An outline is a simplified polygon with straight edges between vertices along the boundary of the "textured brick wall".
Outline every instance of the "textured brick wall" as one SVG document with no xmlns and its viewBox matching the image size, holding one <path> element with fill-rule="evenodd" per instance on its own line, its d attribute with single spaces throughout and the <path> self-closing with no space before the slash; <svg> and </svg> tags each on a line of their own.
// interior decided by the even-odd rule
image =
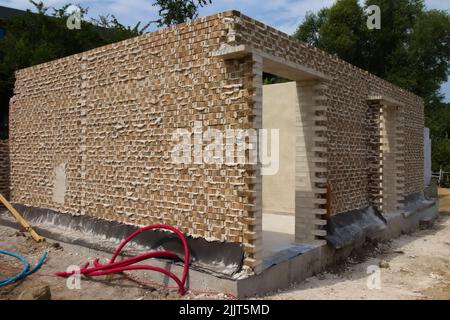
<svg viewBox="0 0 450 320">
<path fill-rule="evenodd" d="M 247 177 L 252 172 L 243 165 L 226 166 L 201 164 L 171 164 L 172 134 L 177 128 L 192 131 L 195 122 L 204 128 L 213 127 L 217 129 L 252 127 L 248 99 L 251 82 L 246 78 L 252 66 L 250 58 L 227 62 L 210 57 L 210 52 L 218 48 L 225 34 L 224 17 L 220 14 L 55 61 L 19 71 L 10 115 L 12 167 L 12 200 L 17 203 L 136 224 L 164 223 L 180 227 L 186 233 L 211 239 L 224 240 L 249 244 L 251 235 L 247 213 L 252 203 Z M 61 188 L 64 196 L 61 202 Z"/>
<path fill-rule="evenodd" d="M 55 61 L 19 71 L 10 112 L 11 180 L 11 197 L 14 202 L 37 207 L 49 208 L 62 212 L 136 224 L 164 223 L 180 227 L 185 233 L 209 239 L 244 243 L 246 253 L 246 264 L 257 269 L 261 264 L 261 179 L 258 165 L 173 164 L 170 157 L 172 148 L 171 136 L 175 129 L 191 130 L 198 124 L 206 130 L 209 126 L 219 130 L 257 128 L 262 125 L 261 101 L 263 60 L 260 56 L 249 54 L 228 61 L 212 54 L 224 43 L 248 45 L 286 61 L 295 63 L 330 76 L 326 84 L 315 87 L 316 113 L 314 124 L 324 130 L 314 144 L 318 154 L 317 178 L 323 186 L 327 181 L 331 187 L 330 209 L 333 214 L 367 206 L 373 202 L 373 178 L 369 169 L 375 154 L 373 136 L 374 117 L 367 99 L 370 94 L 391 96 L 406 105 L 401 110 L 405 119 L 402 125 L 405 136 L 405 194 L 422 191 L 423 185 L 423 106 L 419 98 L 332 56 L 297 41 L 282 33 L 235 12 L 226 12 Z M 322 207 L 311 214 L 320 216 L 325 213 L 323 198 L 316 202 Z M 316 230 L 312 235 L 323 235 L 325 230 Z M 324 196 L 324 186 L 316 191 Z M 322 221 L 309 221 L 315 225 Z"/>
<path fill-rule="evenodd" d="M 9 196 L 9 149 L 8 140 L 0 140 L 0 194 L 8 198 Z"/>
<path fill-rule="evenodd" d="M 328 89 L 326 93 L 328 100 L 327 120 L 328 154 L 328 179 L 331 189 L 331 201 L 330 206 L 333 214 L 367 206 L 371 204 L 371 180 L 368 170 L 371 164 L 369 160 L 372 147 L 370 143 L 374 131 L 369 128 L 373 124 L 367 115 L 371 113 L 369 104 L 367 100 L 369 95 L 379 95 L 391 97 L 405 105 L 401 110 L 404 123 L 400 124 L 406 137 L 405 146 L 405 195 L 423 191 L 422 181 L 423 173 L 423 127 L 424 123 L 423 108 L 423 101 L 415 95 L 383 80 L 316 48 L 300 42 L 289 36 L 277 30 L 236 12 L 236 17 L 232 28 L 237 32 L 236 43 L 248 45 L 254 49 L 263 51 L 283 60 L 305 66 L 328 75 L 332 79 L 327 81 Z"/>
</svg>

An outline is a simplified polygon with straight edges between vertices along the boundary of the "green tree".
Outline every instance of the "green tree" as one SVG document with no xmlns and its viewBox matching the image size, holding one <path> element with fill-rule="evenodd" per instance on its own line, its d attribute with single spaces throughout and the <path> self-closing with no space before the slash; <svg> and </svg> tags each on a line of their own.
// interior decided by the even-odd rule
<svg viewBox="0 0 450 320">
<path fill-rule="evenodd" d="M 438 138 L 437 139 L 433 141 L 433 146 L 432 144 L 433 150 L 432 156 L 433 170 L 434 172 L 438 172 L 441 169 L 446 172 L 450 172 L 450 166 L 449 162 L 450 156 L 450 143 L 448 143 L 448 139 Z"/>
<path fill-rule="evenodd" d="M 450 63 L 450 16 L 446 11 L 432 10 L 426 10 L 422 0 L 366 0 L 365 5 L 361 6 L 357 0 L 338 0 L 332 7 L 320 10 L 318 14 L 308 13 L 304 21 L 299 27 L 295 35 L 298 39 L 314 45 L 351 63 L 421 96 L 428 102 L 432 102 L 438 94 L 440 86 L 447 80 Z M 378 5 L 381 10 L 381 30 L 370 30 L 366 27 L 367 15 L 364 9 L 371 5 Z"/>
<path fill-rule="evenodd" d="M 315 46 L 320 47 L 320 43 L 319 42 L 321 37 L 320 28 L 325 22 L 328 16 L 328 8 L 323 8 L 316 14 L 312 12 L 307 12 L 304 20 L 302 24 L 298 28 L 294 36 L 299 39 L 307 43 L 311 44 Z"/>
<path fill-rule="evenodd" d="M 327 10 L 322 10 L 318 15 L 315 22 L 317 26 L 313 27 L 319 31 L 313 32 L 313 36 L 318 38 L 319 45 L 323 50 L 336 54 L 343 59 L 361 67 L 364 63 L 365 53 L 367 49 L 368 35 L 368 30 L 366 26 L 366 19 L 363 8 L 360 7 L 357 0 L 341 0 Z"/>
<path fill-rule="evenodd" d="M 28 10 L 25 14 L 8 18 L 6 22 L 6 36 L 0 40 L 0 137 L 5 137 L 7 133 L 7 121 L 9 100 L 13 93 L 15 79 L 14 74 L 16 70 L 88 50 L 99 46 L 126 39 L 143 33 L 147 26 L 140 28 L 138 23 L 134 28 L 126 27 L 119 23 L 115 17 L 105 16 L 90 22 L 83 19 L 87 13 L 87 9 L 79 7 L 81 19 L 81 30 L 68 30 L 66 23 L 70 15 L 68 11 L 70 4 L 58 9 L 53 8 L 53 12 L 41 2 L 31 2 L 35 9 L 35 13 Z"/>
<path fill-rule="evenodd" d="M 294 36 L 301 40 L 316 46 L 378 76 L 387 80 L 424 98 L 425 104 L 426 124 L 431 130 L 433 142 L 433 167 L 435 171 L 440 165 L 450 165 L 450 142 L 449 138 L 450 108 L 448 104 L 443 103 L 443 98 L 439 91 L 442 84 L 447 81 L 450 68 L 450 15 L 444 11 L 426 9 L 423 0 L 366 0 L 362 6 L 358 0 L 338 0 L 333 6 L 321 10 L 317 13 L 308 13 Z M 368 15 L 364 10 L 371 5 L 378 5 L 381 10 L 381 30 L 369 30 L 366 25 Z"/>
<path fill-rule="evenodd" d="M 195 19 L 198 15 L 198 10 L 199 8 L 212 3 L 212 0 L 156 0 L 153 5 L 159 7 L 159 13 L 160 19 L 156 21 L 159 27 L 165 26 L 169 26 L 185 22 L 189 20 Z"/>
<path fill-rule="evenodd" d="M 368 49 L 365 53 L 365 62 L 362 66 L 369 71 L 395 84 L 419 94 L 425 98 L 422 94 L 416 91 L 416 83 L 415 68 L 412 62 L 414 53 L 411 47 L 412 41 L 412 33 L 417 32 L 417 19 L 421 14 L 425 14 L 423 0 L 400 0 L 396 1 L 376 0 L 367 0 L 366 5 L 376 5 L 380 7 L 381 11 L 381 30 L 371 30 L 368 34 Z"/>
</svg>

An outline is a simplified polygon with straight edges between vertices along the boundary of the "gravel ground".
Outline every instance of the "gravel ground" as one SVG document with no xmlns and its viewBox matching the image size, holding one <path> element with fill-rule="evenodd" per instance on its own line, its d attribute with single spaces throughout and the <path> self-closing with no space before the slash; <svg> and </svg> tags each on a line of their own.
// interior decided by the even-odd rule
<svg viewBox="0 0 450 320">
<path fill-rule="evenodd" d="M 402 300 L 407 299 L 450 299 L 450 189 L 440 189 L 440 215 L 433 228 L 419 231 L 406 235 L 385 243 L 370 244 L 360 254 L 350 257 L 346 263 L 328 272 L 309 278 L 304 282 L 285 291 L 264 298 L 267 299 L 334 299 L 355 299 L 359 300 L 376 299 Z M 369 275 L 367 271 L 369 266 L 380 266 L 380 287 L 369 289 L 367 285 Z"/>
<path fill-rule="evenodd" d="M 135 282 L 121 275 L 112 275 L 97 277 L 90 279 L 81 279 L 81 290 L 67 288 L 66 279 L 54 276 L 56 272 L 65 271 L 67 266 L 73 265 L 78 266 L 88 261 L 93 261 L 96 257 L 100 258 L 100 262 L 107 262 L 112 254 L 68 244 L 61 244 L 48 239 L 45 243 L 36 243 L 24 233 L 7 227 L 0 226 L 0 248 L 19 253 L 33 265 L 38 261 L 44 251 L 49 251 L 48 259 L 39 271 L 16 284 L 0 288 L 0 300 L 15 300 L 24 292 L 28 292 L 45 285 L 49 285 L 52 300 L 82 299 L 93 300 L 107 300 L 114 299 L 137 300 L 172 299 L 184 299 L 188 300 L 203 299 L 229 299 L 233 298 L 222 294 L 199 294 L 189 293 L 181 298 L 176 289 L 164 288 L 157 284 L 141 278 L 148 271 L 136 271 L 132 273 L 134 277 L 140 277 Z M 22 268 L 22 263 L 15 259 L 0 254 L 0 279 L 12 276 Z"/>
</svg>

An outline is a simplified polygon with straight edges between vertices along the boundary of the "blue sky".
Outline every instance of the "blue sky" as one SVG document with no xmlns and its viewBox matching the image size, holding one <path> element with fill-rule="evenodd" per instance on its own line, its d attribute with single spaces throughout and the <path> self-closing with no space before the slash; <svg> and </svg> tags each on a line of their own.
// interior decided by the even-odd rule
<svg viewBox="0 0 450 320">
<path fill-rule="evenodd" d="M 204 16 L 231 9 L 239 10 L 245 14 L 283 31 L 287 33 L 292 34 L 303 19 L 307 11 L 316 11 L 332 4 L 335 0 L 268 0 L 264 1 L 258 0 L 213 0 L 213 4 L 201 9 L 200 14 Z M 89 8 L 89 17 L 98 17 L 98 15 L 107 13 L 114 14 L 122 24 L 134 26 L 139 21 L 145 22 L 156 19 L 158 16 L 156 7 L 152 6 L 153 0 L 86 0 L 82 1 L 78 0 L 44 0 L 45 5 L 59 7 L 66 3 L 72 2 Z M 28 0 L 0 0 L 0 5 L 21 9 L 31 8 L 30 4 Z M 431 9 L 438 9 L 450 11 L 450 1 L 440 0 L 425 0 L 427 7 Z M 450 80 L 442 88 L 442 93 L 444 93 L 448 102 L 450 102 Z"/>
</svg>

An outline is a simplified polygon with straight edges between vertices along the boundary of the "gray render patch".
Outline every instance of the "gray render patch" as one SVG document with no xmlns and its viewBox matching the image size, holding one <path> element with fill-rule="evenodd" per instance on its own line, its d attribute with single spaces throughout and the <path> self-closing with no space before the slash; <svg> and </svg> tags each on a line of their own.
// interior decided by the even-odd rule
<svg viewBox="0 0 450 320">
<path fill-rule="evenodd" d="M 66 183 L 66 163 L 61 163 L 61 164 L 57 166 L 54 170 L 53 192 L 53 197 L 52 197 L 54 202 L 59 204 L 64 205 L 65 201 L 65 196 L 67 188 Z"/>
</svg>

